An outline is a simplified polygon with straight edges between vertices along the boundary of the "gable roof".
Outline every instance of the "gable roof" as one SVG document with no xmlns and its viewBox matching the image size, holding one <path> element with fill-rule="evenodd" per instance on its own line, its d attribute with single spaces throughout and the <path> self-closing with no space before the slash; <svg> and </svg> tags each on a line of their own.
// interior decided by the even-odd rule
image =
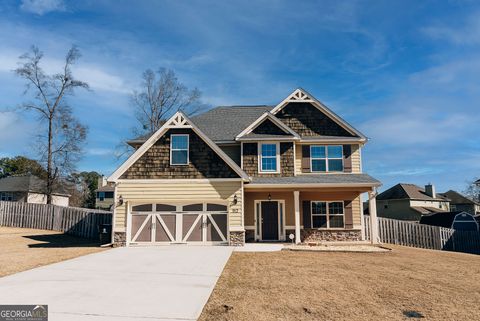
<svg viewBox="0 0 480 321">
<path fill-rule="evenodd" d="M 159 138 L 163 136 L 167 130 L 174 128 L 191 128 L 200 138 L 204 140 L 207 145 L 221 158 L 243 179 L 248 181 L 249 179 L 247 174 L 229 157 L 207 136 L 186 116 L 183 112 L 179 111 L 172 116 L 169 120 L 143 143 L 143 145 L 136 150 L 108 179 L 108 181 L 117 181 L 123 173 L 141 157 Z"/>
<path fill-rule="evenodd" d="M 239 106 L 220 106 L 198 115 L 191 117 L 191 119 L 200 130 L 213 141 L 217 143 L 232 143 L 236 141 L 237 137 L 241 136 L 245 137 L 249 133 L 243 133 L 248 129 L 257 125 L 262 121 L 267 113 L 275 118 L 279 122 L 283 124 L 282 128 L 287 129 L 292 132 L 292 137 L 298 137 L 296 133 L 279 119 L 274 115 L 280 110 L 291 102 L 308 102 L 318 109 L 344 129 L 351 133 L 357 137 L 321 136 L 300 138 L 306 140 L 314 142 L 330 141 L 334 140 L 338 141 L 363 143 L 367 141 L 366 136 L 356 129 L 303 89 L 298 88 L 285 99 L 275 106 L 263 105 Z M 139 145 L 144 143 L 153 133 L 148 133 L 126 142 L 131 145 Z M 277 137 L 271 136 L 264 139 L 274 139 Z M 257 137 L 251 136 L 252 139 Z"/>
<path fill-rule="evenodd" d="M 5 177 L 0 180 L 0 192 L 27 192 L 44 194 L 46 191 L 46 182 L 38 177 L 32 174 L 27 174 L 23 175 L 17 175 Z M 63 195 L 67 196 L 70 194 L 61 186 L 53 188 L 53 194 L 59 195 Z"/>
<path fill-rule="evenodd" d="M 381 193 L 377 196 L 377 200 L 407 199 L 418 200 L 426 200 L 447 201 L 448 199 L 438 194 L 437 193 L 437 198 L 433 198 L 425 193 L 425 189 L 413 184 L 400 183 L 392 187 Z"/>
<path fill-rule="evenodd" d="M 298 88 L 294 91 L 286 98 L 272 109 L 271 112 L 274 115 L 290 103 L 293 102 L 305 102 L 311 104 L 325 114 L 339 125 L 352 134 L 357 136 L 367 141 L 367 137 L 331 110 L 325 105 L 305 90 L 301 88 Z"/>
<path fill-rule="evenodd" d="M 440 195 L 449 199 L 450 199 L 451 203 L 454 204 L 469 204 L 480 205 L 480 203 L 477 202 L 453 190 L 450 190 L 444 193 L 440 193 Z"/>
<path fill-rule="evenodd" d="M 256 134 L 252 133 L 255 129 L 267 120 L 269 120 L 280 129 L 285 133 L 291 136 L 295 139 L 300 139 L 300 136 L 294 131 L 271 113 L 268 110 L 259 117 L 240 133 L 236 136 L 236 140 L 240 140 L 243 137 L 249 136 L 252 137 L 259 135 L 265 135 L 263 134 Z M 279 135 L 269 135 L 272 136 L 281 136 Z"/>
</svg>

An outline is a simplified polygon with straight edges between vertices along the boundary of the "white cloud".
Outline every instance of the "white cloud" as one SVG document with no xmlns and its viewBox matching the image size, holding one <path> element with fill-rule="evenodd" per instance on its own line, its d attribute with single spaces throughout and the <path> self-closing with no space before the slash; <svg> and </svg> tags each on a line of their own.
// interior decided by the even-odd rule
<svg viewBox="0 0 480 321">
<path fill-rule="evenodd" d="M 57 11 L 65 11 L 65 3 L 61 0 L 22 0 L 22 4 L 21 4 L 20 8 L 24 11 L 32 13 L 39 15 L 43 15 L 50 12 Z"/>
<path fill-rule="evenodd" d="M 451 20 L 447 20 L 447 24 L 443 23 L 430 26 L 422 28 L 421 31 L 426 35 L 433 39 L 440 40 L 446 40 L 454 44 L 461 45 L 469 45 L 480 44 L 480 12 L 474 12 L 468 17 L 462 25 L 458 25 L 452 24 Z"/>
<path fill-rule="evenodd" d="M 23 120 L 19 114 L 11 111 L 0 111 L 0 131 L 2 138 L 0 141 L 0 156 L 13 156 L 23 154 L 29 151 L 31 144 L 31 134 L 33 129 L 31 125 Z"/>
</svg>

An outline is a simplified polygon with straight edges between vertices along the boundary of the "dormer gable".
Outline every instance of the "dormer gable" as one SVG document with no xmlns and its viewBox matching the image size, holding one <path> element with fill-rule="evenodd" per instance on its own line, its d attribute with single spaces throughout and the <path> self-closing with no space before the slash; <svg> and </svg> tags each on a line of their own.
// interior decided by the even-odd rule
<svg viewBox="0 0 480 321">
<path fill-rule="evenodd" d="M 361 132 L 356 129 L 303 89 L 298 88 L 280 103 L 272 109 L 271 113 L 278 119 L 302 137 L 326 137 L 330 136 L 341 137 L 349 137 L 358 138 L 366 141 L 366 137 Z"/>
<path fill-rule="evenodd" d="M 300 138 L 300 136 L 279 119 L 269 112 L 266 112 L 239 134 L 236 138 L 237 141 L 252 139 L 256 138 L 260 139 L 264 138 L 275 139 L 285 139 L 296 140 Z"/>
<path fill-rule="evenodd" d="M 108 181 L 116 181 L 120 179 L 193 179 L 204 178 L 208 179 L 217 178 L 240 178 L 248 180 L 246 173 L 212 141 L 182 112 L 177 112 L 159 129 L 151 136 L 109 177 Z M 178 146 L 174 146 L 174 137 L 178 138 Z M 173 156 L 175 151 L 177 157 Z"/>
</svg>

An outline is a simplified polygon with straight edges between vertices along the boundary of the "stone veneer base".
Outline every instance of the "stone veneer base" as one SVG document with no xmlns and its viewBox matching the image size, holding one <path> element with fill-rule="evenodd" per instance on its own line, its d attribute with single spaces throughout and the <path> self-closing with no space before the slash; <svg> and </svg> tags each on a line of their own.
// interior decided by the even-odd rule
<svg viewBox="0 0 480 321">
<path fill-rule="evenodd" d="M 245 232 L 243 231 L 232 231 L 230 232 L 230 236 L 229 245 L 232 246 L 244 246 L 245 242 Z"/>
<path fill-rule="evenodd" d="M 340 230 L 338 231 L 332 230 L 305 229 L 302 232 L 302 243 L 315 243 L 329 241 L 362 241 L 361 230 Z"/>
<path fill-rule="evenodd" d="M 113 247 L 122 247 L 126 246 L 126 233 L 124 232 L 114 232 L 113 239 Z"/>
</svg>

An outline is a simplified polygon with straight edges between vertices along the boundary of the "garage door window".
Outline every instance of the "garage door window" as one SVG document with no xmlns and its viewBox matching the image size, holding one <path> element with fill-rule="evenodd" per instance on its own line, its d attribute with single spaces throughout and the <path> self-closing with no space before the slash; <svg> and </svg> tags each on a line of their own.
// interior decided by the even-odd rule
<svg viewBox="0 0 480 321">
<path fill-rule="evenodd" d="M 203 211 L 203 204 L 199 203 L 200 204 L 196 204 L 184 205 L 182 209 L 184 211 Z"/>
<path fill-rule="evenodd" d="M 214 204 L 208 203 L 207 206 L 207 211 L 222 211 L 226 212 L 227 210 L 227 206 L 219 204 Z"/>
<path fill-rule="evenodd" d="M 164 204 L 156 204 L 156 211 L 163 212 L 172 212 L 176 211 L 176 206 L 172 205 Z"/>
<path fill-rule="evenodd" d="M 139 212 L 152 212 L 153 210 L 153 205 L 151 204 L 140 204 L 142 205 L 137 205 L 132 207 L 132 211 Z"/>
</svg>

